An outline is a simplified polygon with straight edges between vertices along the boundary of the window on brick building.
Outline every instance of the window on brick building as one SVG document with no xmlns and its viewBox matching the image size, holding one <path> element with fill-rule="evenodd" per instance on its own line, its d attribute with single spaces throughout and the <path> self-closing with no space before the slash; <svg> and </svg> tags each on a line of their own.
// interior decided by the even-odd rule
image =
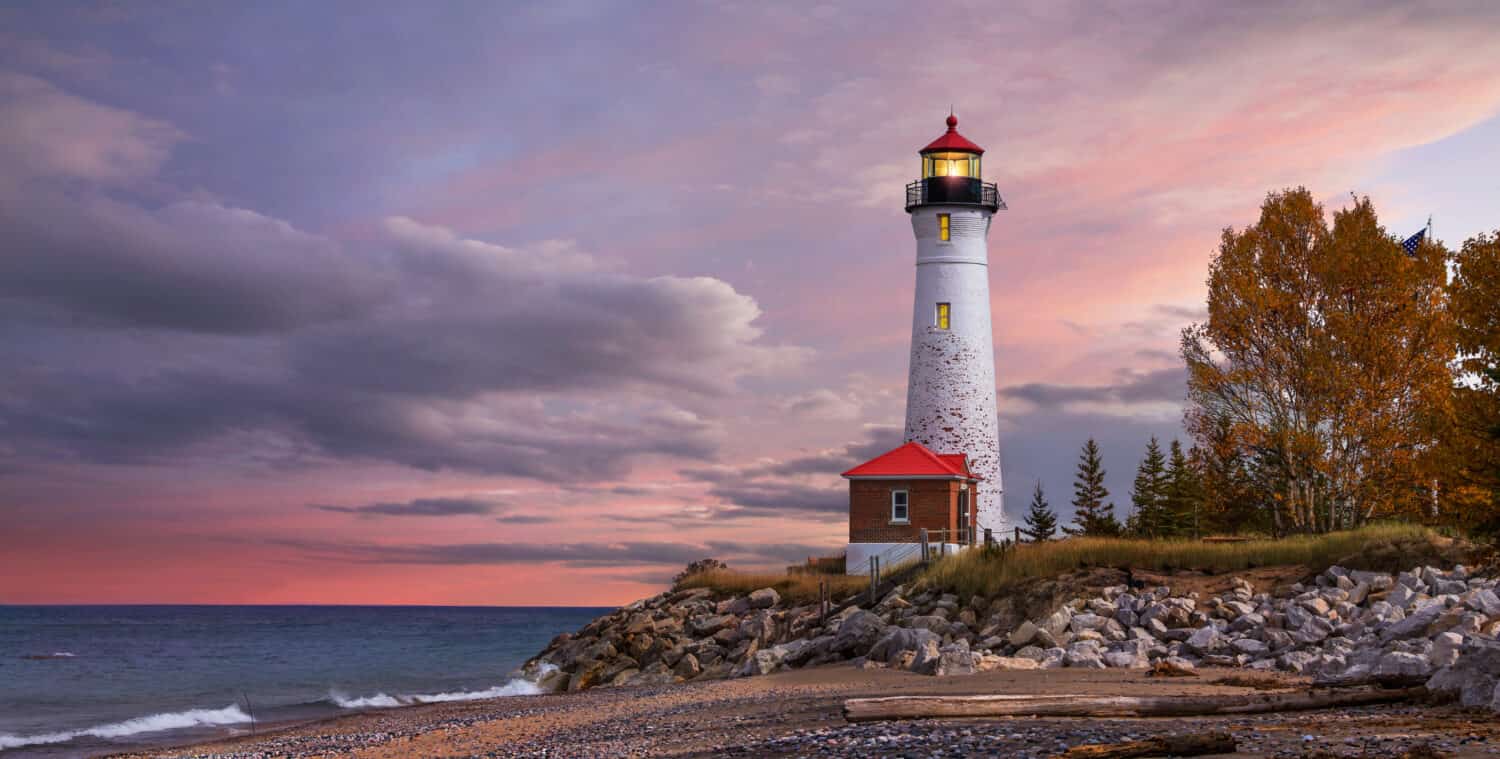
<svg viewBox="0 0 1500 759">
<path fill-rule="evenodd" d="M 909 521 L 909 495 L 907 490 L 893 490 L 891 496 L 891 522 L 906 523 Z"/>
</svg>

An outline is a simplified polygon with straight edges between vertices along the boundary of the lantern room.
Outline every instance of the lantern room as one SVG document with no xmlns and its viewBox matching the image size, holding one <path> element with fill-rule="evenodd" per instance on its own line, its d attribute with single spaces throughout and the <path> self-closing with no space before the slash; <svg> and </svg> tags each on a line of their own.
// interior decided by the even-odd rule
<svg viewBox="0 0 1500 759">
<path fill-rule="evenodd" d="M 1004 207 L 993 184 L 982 183 L 981 160 L 984 149 L 957 132 L 958 118 L 951 113 L 947 118 L 947 132 L 919 151 L 921 159 L 921 179 L 907 186 L 907 211 L 925 205 L 976 205 L 996 210 Z"/>
<path fill-rule="evenodd" d="M 951 113 L 947 119 L 947 132 L 920 151 L 922 162 L 922 178 L 943 177 L 960 177 L 981 178 L 980 164 L 983 149 L 962 136 L 956 129 L 959 120 Z"/>
</svg>

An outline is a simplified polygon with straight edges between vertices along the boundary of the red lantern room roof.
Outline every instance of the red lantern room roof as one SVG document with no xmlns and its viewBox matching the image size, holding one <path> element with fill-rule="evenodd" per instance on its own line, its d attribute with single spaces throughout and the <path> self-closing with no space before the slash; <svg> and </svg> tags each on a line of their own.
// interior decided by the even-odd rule
<svg viewBox="0 0 1500 759">
<path fill-rule="evenodd" d="M 949 454 L 935 453 L 919 443 L 909 442 L 845 472 L 841 476 L 852 479 L 873 478 L 901 478 L 906 477 L 944 479 L 978 480 L 983 479 L 969 470 L 966 454 L 961 453 Z"/>
<path fill-rule="evenodd" d="M 947 132 L 921 150 L 918 154 L 925 154 L 931 152 L 968 152 L 976 154 L 983 154 L 984 150 L 979 146 L 961 135 L 956 130 L 958 120 L 954 114 L 947 117 Z"/>
</svg>

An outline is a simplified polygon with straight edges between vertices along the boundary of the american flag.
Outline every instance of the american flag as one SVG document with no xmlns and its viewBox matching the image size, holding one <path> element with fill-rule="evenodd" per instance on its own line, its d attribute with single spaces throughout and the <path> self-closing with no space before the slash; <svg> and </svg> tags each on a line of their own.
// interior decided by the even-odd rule
<svg viewBox="0 0 1500 759">
<path fill-rule="evenodd" d="M 1415 256 L 1417 250 L 1421 244 L 1425 237 L 1427 231 L 1424 227 L 1424 229 L 1406 239 L 1402 244 L 1402 247 L 1409 256 Z"/>
</svg>

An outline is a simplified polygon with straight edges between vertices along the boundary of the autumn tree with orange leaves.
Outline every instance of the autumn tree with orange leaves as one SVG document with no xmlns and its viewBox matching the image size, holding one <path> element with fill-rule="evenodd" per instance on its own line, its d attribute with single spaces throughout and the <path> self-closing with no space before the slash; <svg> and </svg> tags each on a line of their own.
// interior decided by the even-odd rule
<svg viewBox="0 0 1500 759">
<path fill-rule="evenodd" d="M 1500 231 L 1468 239 L 1454 257 L 1449 295 L 1459 358 L 1450 423 L 1444 445 L 1434 458 L 1450 486 L 1443 492 L 1443 504 L 1453 523 L 1474 531 L 1500 533 Z"/>
<path fill-rule="evenodd" d="M 1207 322 L 1184 329 L 1180 348 L 1189 373 L 1188 430 L 1205 449 L 1223 449 L 1227 440 L 1251 466 L 1261 507 L 1275 533 L 1319 532 L 1352 527 L 1381 516 L 1433 517 L 1437 502 L 1434 476 L 1424 462 L 1437 447 L 1451 397 L 1452 332 L 1447 305 L 1444 249 L 1426 241 L 1411 256 L 1380 224 L 1368 197 L 1333 213 L 1330 227 L 1324 210 L 1304 187 L 1267 195 L 1257 224 L 1240 231 L 1226 229 L 1209 271 Z"/>
</svg>

